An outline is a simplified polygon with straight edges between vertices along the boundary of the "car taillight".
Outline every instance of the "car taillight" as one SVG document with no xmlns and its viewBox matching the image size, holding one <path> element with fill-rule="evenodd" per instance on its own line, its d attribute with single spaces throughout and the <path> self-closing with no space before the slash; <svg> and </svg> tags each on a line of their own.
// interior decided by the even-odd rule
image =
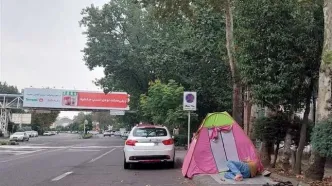
<svg viewBox="0 0 332 186">
<path fill-rule="evenodd" d="M 161 142 L 165 145 L 170 145 L 174 144 L 174 140 L 172 139 L 167 139 L 169 140 L 164 140 Z"/>
<path fill-rule="evenodd" d="M 135 143 L 138 141 L 134 140 L 126 140 L 125 145 L 131 146 L 135 146 Z"/>
</svg>

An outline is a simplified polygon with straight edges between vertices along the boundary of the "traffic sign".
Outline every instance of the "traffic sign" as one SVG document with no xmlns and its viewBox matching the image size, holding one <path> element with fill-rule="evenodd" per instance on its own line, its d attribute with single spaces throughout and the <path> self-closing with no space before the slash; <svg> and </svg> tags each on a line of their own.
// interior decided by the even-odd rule
<svg viewBox="0 0 332 186">
<path fill-rule="evenodd" d="M 125 115 L 125 111 L 123 110 L 110 110 L 110 115 Z"/>
<path fill-rule="evenodd" d="M 183 97 L 183 110 L 188 111 L 196 111 L 197 107 L 197 93 L 195 92 L 184 92 Z"/>
</svg>

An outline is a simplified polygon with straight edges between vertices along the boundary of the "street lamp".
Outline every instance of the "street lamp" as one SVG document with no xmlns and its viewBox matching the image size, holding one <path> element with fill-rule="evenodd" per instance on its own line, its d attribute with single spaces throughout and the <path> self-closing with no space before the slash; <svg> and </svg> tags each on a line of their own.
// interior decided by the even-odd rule
<svg viewBox="0 0 332 186">
<path fill-rule="evenodd" d="M 88 121 L 86 119 L 84 122 L 84 134 L 86 134 L 86 131 L 85 127 L 88 123 Z"/>
</svg>

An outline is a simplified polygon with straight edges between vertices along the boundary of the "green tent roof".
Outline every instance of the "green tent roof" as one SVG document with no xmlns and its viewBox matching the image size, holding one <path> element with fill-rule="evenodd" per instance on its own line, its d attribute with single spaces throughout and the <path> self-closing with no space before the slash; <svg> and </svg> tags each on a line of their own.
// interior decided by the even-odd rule
<svg viewBox="0 0 332 186">
<path fill-rule="evenodd" d="M 222 126 L 232 125 L 235 121 L 227 112 L 217 112 L 215 113 L 211 113 L 207 115 L 203 122 L 203 126 L 208 128 Z"/>
</svg>

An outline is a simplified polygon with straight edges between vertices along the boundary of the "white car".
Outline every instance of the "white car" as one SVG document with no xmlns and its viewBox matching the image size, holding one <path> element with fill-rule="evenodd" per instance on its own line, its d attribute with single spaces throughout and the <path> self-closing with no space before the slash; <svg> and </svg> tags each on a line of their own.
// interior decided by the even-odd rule
<svg viewBox="0 0 332 186">
<path fill-rule="evenodd" d="M 38 136 L 38 132 L 36 136 L 36 131 L 25 131 L 29 136 L 30 137 L 37 137 Z"/>
<path fill-rule="evenodd" d="M 25 132 L 16 132 L 10 136 L 10 141 L 29 141 L 29 135 Z"/>
<path fill-rule="evenodd" d="M 103 136 L 106 137 L 104 136 L 109 136 L 110 137 L 112 135 L 110 131 L 104 131 Z"/>
<path fill-rule="evenodd" d="M 47 131 L 42 134 L 45 136 L 51 136 L 53 134 L 51 132 Z"/>
<path fill-rule="evenodd" d="M 37 131 L 33 131 L 35 137 L 38 137 L 38 132 Z"/>
<path fill-rule="evenodd" d="M 159 163 L 165 162 L 170 168 L 174 168 L 175 153 L 175 149 L 173 137 L 170 134 L 169 130 L 165 126 L 145 125 L 139 125 L 134 127 L 129 134 L 124 147 L 124 169 L 129 169 L 131 164 L 136 163 Z"/>
</svg>

